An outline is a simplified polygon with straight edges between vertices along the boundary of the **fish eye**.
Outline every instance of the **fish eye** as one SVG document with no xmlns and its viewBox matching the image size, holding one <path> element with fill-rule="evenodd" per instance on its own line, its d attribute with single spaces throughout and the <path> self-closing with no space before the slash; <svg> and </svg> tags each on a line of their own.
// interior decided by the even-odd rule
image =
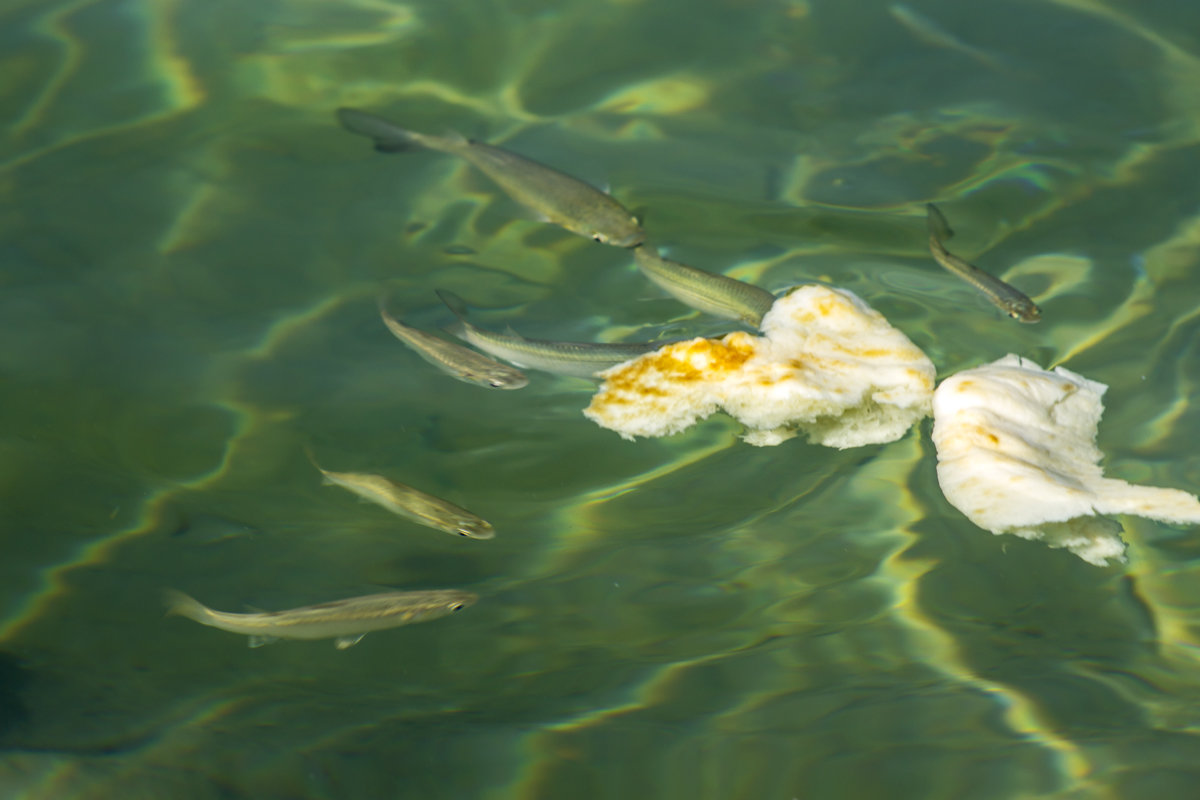
<svg viewBox="0 0 1200 800">
<path fill-rule="evenodd" d="M 458 534 L 465 537 L 470 535 L 469 530 L 461 526 L 457 530 Z"/>
<path fill-rule="evenodd" d="M 451 604 L 449 608 L 451 612 L 456 612 L 461 610 L 465 607 L 463 603 L 457 602 L 458 603 Z"/>
<path fill-rule="evenodd" d="M 599 233 L 594 233 L 592 236 L 593 240 L 600 243 L 605 243 L 607 240 L 603 234 Z"/>
</svg>

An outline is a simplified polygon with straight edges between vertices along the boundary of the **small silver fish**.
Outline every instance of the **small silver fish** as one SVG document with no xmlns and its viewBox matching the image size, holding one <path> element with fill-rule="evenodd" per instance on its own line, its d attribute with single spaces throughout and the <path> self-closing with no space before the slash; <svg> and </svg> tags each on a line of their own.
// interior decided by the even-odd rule
<svg viewBox="0 0 1200 800">
<path fill-rule="evenodd" d="M 465 302 L 453 292 L 438 289 L 437 294 L 458 318 L 458 325 L 451 332 L 487 353 L 519 366 L 557 374 L 579 377 L 594 377 L 600 372 L 663 346 L 668 342 L 618 343 L 564 342 L 524 338 L 514 333 L 504 334 L 485 330 L 472 325 L 466 321 L 467 308 Z"/>
<path fill-rule="evenodd" d="M 381 318 L 390 331 L 423 359 L 447 374 L 461 381 L 487 387 L 512 390 L 522 388 L 528 384 L 528 378 L 521 371 L 462 346 L 404 324 L 387 313 L 384 302 L 380 298 L 379 307 Z"/>
<path fill-rule="evenodd" d="M 493 526 L 478 516 L 450 502 L 382 476 L 372 474 L 335 472 L 323 469 L 318 463 L 311 451 L 306 449 L 309 459 L 322 474 L 325 483 L 342 487 L 366 500 L 427 527 L 476 539 L 491 539 L 495 535 Z"/>
<path fill-rule="evenodd" d="M 1025 323 L 1033 323 L 1040 320 L 1041 312 L 1037 305 L 1027 296 L 1010 285 L 954 255 L 944 248 L 943 242 L 955 234 L 938 208 L 929 202 L 926 206 L 930 251 L 938 264 L 979 290 L 995 305 L 1011 317 Z"/>
<path fill-rule="evenodd" d="M 644 243 L 634 249 L 635 262 L 646 277 L 684 304 L 714 316 L 741 321 L 756 328 L 761 324 L 762 318 L 774 303 L 774 295 L 756 286 L 722 275 L 713 273 L 664 258 L 652 246 Z"/>
<path fill-rule="evenodd" d="M 165 595 L 169 615 L 181 615 L 202 624 L 230 632 L 249 635 L 249 647 L 257 647 L 281 639 L 313 639 L 334 638 L 337 649 L 345 649 L 357 643 L 366 633 L 446 616 L 474 604 L 479 599 L 474 593 L 458 590 L 439 590 L 379 593 L 275 612 L 234 613 L 215 611 L 182 592 L 168 590 Z"/>
<path fill-rule="evenodd" d="M 462 157 L 484 173 L 512 198 L 529 208 L 545 220 L 578 234 L 603 243 L 624 247 L 633 247 L 643 240 L 644 234 L 636 217 L 609 195 L 578 179 L 509 151 L 454 135 L 439 137 L 408 131 L 383 118 L 356 109 L 340 108 L 337 112 L 340 122 L 348 131 L 374 139 L 377 151 L 398 153 L 415 145 Z"/>
</svg>

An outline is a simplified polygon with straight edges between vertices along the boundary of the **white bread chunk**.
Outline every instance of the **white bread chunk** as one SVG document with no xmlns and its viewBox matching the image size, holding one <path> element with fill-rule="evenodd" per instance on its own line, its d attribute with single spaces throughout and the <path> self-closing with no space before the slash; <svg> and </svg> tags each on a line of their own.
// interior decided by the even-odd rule
<svg viewBox="0 0 1200 800">
<path fill-rule="evenodd" d="M 1107 387 L 1059 366 L 1051 372 L 1011 353 L 993 363 L 958 373 L 942 382 L 933 395 L 933 439 L 938 455 L 938 479 L 946 499 L 976 525 L 995 534 L 1010 533 L 1067 548 L 1090 563 L 1100 565 L 1125 556 L 1118 523 L 1096 515 L 1131 514 L 1174 523 L 1200 523 L 1200 501 L 1181 490 L 1139 486 L 1103 477 L 1095 436 L 1103 408 L 1101 398 Z"/>
<path fill-rule="evenodd" d="M 929 412 L 935 374 L 933 363 L 911 341 L 853 293 L 820 285 L 804 285 L 777 299 L 761 323 L 763 338 L 739 331 L 718 339 L 699 338 L 672 344 L 601 373 L 605 380 L 584 413 L 593 421 L 626 437 L 672 435 L 721 409 L 747 426 L 743 438 L 754 445 L 775 445 L 803 431 L 812 442 L 840 449 L 895 441 Z"/>
</svg>

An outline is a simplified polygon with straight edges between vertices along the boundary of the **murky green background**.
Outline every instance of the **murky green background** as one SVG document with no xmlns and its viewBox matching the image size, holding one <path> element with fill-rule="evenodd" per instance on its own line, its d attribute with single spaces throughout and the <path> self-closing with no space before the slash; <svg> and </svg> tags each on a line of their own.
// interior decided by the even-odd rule
<svg viewBox="0 0 1200 800">
<path fill-rule="evenodd" d="M 1100 570 L 1065 552 L 977 530 L 941 498 L 926 423 L 895 444 L 837 452 L 796 440 L 761 450 L 737 441 L 737 425 L 718 417 L 672 439 L 628 443 L 582 418 L 589 384 L 537 374 L 521 392 L 488 391 L 445 378 L 392 339 L 374 310 L 381 290 L 408 322 L 432 329 L 451 321 L 431 290 L 451 287 L 478 305 L 480 322 L 549 338 L 603 339 L 724 333 L 731 326 L 692 314 L 643 280 L 626 254 L 539 223 L 455 159 L 430 152 L 384 157 L 334 124 L 336 106 L 366 107 L 420 131 L 462 130 L 611 187 L 674 257 L 778 290 L 817 277 L 859 293 L 930 354 L 942 375 L 1014 352 L 1110 384 L 1099 440 L 1111 477 L 1198 490 L 1200 303 L 1200 7 L 1189 0 L 836 1 L 258 0 L 8 0 L 0 20 L 0 731 L 0 796 L 24 800 L 282 798 L 1168 798 L 1194 797 L 1200 777 L 1200 539 L 1195 531 L 1124 519 L 1131 563 Z M 322 640 L 248 649 L 245 638 L 162 615 L 161 589 L 177 587 L 220 609 L 283 608 L 391 588 L 463 587 L 483 595 L 477 606 L 451 618 L 374 634 L 345 652 Z M 328 469 L 385 473 L 468 506 L 496 524 L 494 541 L 466 540 L 418 527 L 321 483 L 303 447 L 310 445 Z M 922 204 L 937 200 L 960 232 L 954 249 L 1034 295 L 1046 317 L 1038 326 L 1015 325 L 927 257 Z"/>
</svg>

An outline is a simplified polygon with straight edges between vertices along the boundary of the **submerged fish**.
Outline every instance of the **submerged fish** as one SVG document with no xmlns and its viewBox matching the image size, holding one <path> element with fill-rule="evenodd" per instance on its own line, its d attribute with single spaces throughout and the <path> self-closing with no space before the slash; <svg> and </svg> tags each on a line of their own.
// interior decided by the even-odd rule
<svg viewBox="0 0 1200 800">
<path fill-rule="evenodd" d="M 1037 305 L 1027 296 L 1012 286 L 952 254 L 944 247 L 943 242 L 954 235 L 945 217 L 931 202 L 926 207 L 930 250 L 937 263 L 979 290 L 995 305 L 1009 316 L 1022 322 L 1031 323 L 1041 320 L 1041 312 Z"/>
<path fill-rule="evenodd" d="M 482 171 L 510 196 L 548 221 L 575 233 L 603 243 L 629 248 L 640 243 L 644 235 L 638 220 L 612 197 L 587 183 L 512 152 L 456 135 L 440 137 L 408 131 L 383 118 L 356 109 L 340 108 L 337 112 L 340 122 L 347 130 L 374 139 L 377 151 L 396 152 L 419 146 L 460 156 Z"/>
<path fill-rule="evenodd" d="M 451 332 L 489 354 L 506 360 L 518 366 L 540 370 L 556 374 L 580 377 L 594 377 L 600 372 L 663 346 L 667 342 L 619 343 L 564 342 L 524 338 L 514 333 L 498 333 L 475 327 L 466 321 L 467 308 L 465 302 L 453 292 L 438 290 L 437 294 L 458 318 L 458 324 Z"/>
<path fill-rule="evenodd" d="M 902 3 L 895 3 L 889 6 L 889 13 L 920 40 L 935 47 L 942 47 L 962 53 L 974 59 L 985 66 L 994 69 L 1000 69 L 1002 65 L 992 56 L 980 49 L 966 43 L 940 26 L 935 22 Z"/>
<path fill-rule="evenodd" d="M 458 380 L 482 386 L 505 389 L 518 389 L 528 385 L 528 379 L 521 371 L 462 346 L 404 324 L 387 313 L 382 298 L 378 304 L 381 318 L 390 331 L 422 358 Z"/>
<path fill-rule="evenodd" d="M 479 596 L 462 590 L 439 590 L 379 593 L 275 612 L 231 613 L 212 610 L 182 592 L 168 590 L 165 595 L 169 614 L 183 616 L 205 625 L 249 636 L 249 647 L 257 647 L 282 638 L 297 639 L 334 638 L 337 649 L 345 649 L 357 643 L 366 633 L 446 616 L 474 604 Z"/>
<path fill-rule="evenodd" d="M 427 527 L 476 539 L 490 539 L 494 537 L 494 529 L 491 524 L 472 513 L 447 501 L 414 488 L 379 475 L 360 473 L 344 473 L 325 470 L 317 462 L 310 450 L 308 455 L 314 466 L 322 473 L 325 483 L 340 486 L 366 500 Z"/>
<path fill-rule="evenodd" d="M 773 305 L 775 297 L 764 289 L 723 275 L 713 273 L 664 258 L 651 245 L 643 244 L 634 249 L 635 260 L 642 273 L 654 283 L 681 302 L 700 311 L 724 318 L 737 320 L 758 328 L 764 315 Z"/>
</svg>

